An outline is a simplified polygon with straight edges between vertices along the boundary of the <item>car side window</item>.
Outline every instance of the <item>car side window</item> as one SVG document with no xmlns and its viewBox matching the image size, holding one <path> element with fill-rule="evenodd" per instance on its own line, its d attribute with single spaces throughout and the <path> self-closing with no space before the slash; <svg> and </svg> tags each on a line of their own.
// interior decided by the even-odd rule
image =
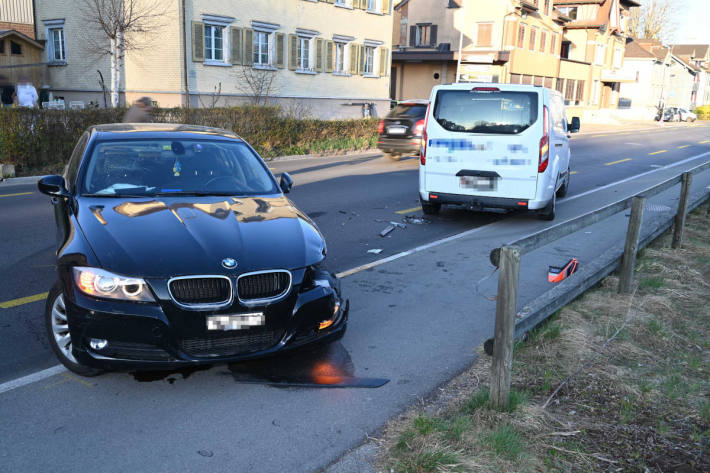
<svg viewBox="0 0 710 473">
<path fill-rule="evenodd" d="M 64 171 L 64 178 L 69 191 L 73 191 L 76 183 L 76 177 L 79 166 L 80 165 L 82 156 L 89 138 L 88 132 L 85 132 L 78 141 L 72 153 L 68 163 Z"/>
</svg>

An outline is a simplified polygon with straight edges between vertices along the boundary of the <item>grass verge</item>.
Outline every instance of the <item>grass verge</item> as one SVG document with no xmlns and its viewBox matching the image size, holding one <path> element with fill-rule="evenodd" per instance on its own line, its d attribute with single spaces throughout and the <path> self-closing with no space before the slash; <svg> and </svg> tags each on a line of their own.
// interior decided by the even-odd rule
<svg viewBox="0 0 710 473">
<path fill-rule="evenodd" d="M 670 249 L 671 235 L 665 234 L 644 250 L 638 261 L 635 294 L 631 297 L 616 294 L 618 279 L 612 275 L 529 334 L 526 341 L 516 344 L 510 411 L 496 412 L 489 407 L 488 382 L 491 359 L 482 354 L 476 365 L 449 383 L 431 404 L 414 409 L 387 424 L 382 440 L 377 470 L 400 473 L 453 472 L 650 472 L 710 472 L 710 238 L 710 221 L 703 206 L 688 216 L 684 248 L 677 250 Z M 561 382 L 596 354 L 600 347 L 619 329 L 619 333 L 594 361 L 563 387 L 546 408 L 542 407 Z"/>
</svg>

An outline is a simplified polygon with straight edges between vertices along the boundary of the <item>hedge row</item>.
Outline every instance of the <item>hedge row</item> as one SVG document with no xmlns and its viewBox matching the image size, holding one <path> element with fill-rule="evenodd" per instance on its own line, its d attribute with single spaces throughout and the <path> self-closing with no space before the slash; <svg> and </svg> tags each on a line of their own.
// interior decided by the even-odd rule
<svg viewBox="0 0 710 473">
<path fill-rule="evenodd" d="M 377 144 L 377 123 L 376 119 L 360 120 L 333 120 L 299 119 L 284 117 L 277 107 L 235 107 L 211 109 L 164 109 L 154 110 L 154 121 L 161 123 L 182 123 L 217 127 L 234 131 L 246 140 L 265 158 L 284 155 L 305 154 L 372 148 Z M 52 172 L 62 169 L 68 159 L 79 136 L 91 125 L 120 122 L 126 109 L 48 110 L 14 108 L 10 109 L 0 109 L 0 162 L 14 164 L 18 175 Z"/>
<path fill-rule="evenodd" d="M 698 119 L 703 120 L 710 120 L 710 105 L 702 105 L 704 106 L 697 107 L 694 112 L 698 117 Z"/>
</svg>

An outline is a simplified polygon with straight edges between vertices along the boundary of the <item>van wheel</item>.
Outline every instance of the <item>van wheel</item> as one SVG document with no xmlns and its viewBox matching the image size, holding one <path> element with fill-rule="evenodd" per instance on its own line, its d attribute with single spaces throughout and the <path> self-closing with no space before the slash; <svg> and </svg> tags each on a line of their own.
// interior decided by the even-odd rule
<svg viewBox="0 0 710 473">
<path fill-rule="evenodd" d="M 562 185 L 560 187 L 557 191 L 557 197 L 562 198 L 564 198 L 567 194 L 569 185 L 570 177 L 570 169 L 568 168 L 565 178 Z"/>
<path fill-rule="evenodd" d="M 433 215 L 438 214 L 441 208 L 441 204 L 439 203 L 433 203 L 425 201 L 424 201 L 420 199 L 421 206 L 424 214 L 429 215 Z"/>
<path fill-rule="evenodd" d="M 46 300 L 45 309 L 45 326 L 48 334 L 50 346 L 61 363 L 68 369 L 73 372 L 82 376 L 91 377 L 102 373 L 101 370 L 79 364 L 72 352 L 72 342 L 68 324 L 66 305 L 61 283 L 57 282 L 53 287 Z"/>
<path fill-rule="evenodd" d="M 551 221 L 555 219 L 556 203 L 556 192 L 553 192 L 552 197 L 548 204 L 538 213 L 539 218 L 547 221 Z"/>
</svg>

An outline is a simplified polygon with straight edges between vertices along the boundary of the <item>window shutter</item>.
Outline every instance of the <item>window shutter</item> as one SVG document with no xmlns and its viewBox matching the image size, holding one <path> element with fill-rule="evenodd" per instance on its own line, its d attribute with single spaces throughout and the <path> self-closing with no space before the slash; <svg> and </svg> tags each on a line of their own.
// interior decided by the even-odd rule
<svg viewBox="0 0 710 473">
<path fill-rule="evenodd" d="M 231 36 L 231 63 L 234 65 L 242 65 L 242 29 L 240 28 L 233 27 L 230 32 Z"/>
<path fill-rule="evenodd" d="M 350 74 L 355 76 L 358 72 L 358 45 L 354 43 L 349 43 L 350 53 Z"/>
<path fill-rule="evenodd" d="M 284 49 L 285 49 L 285 33 L 275 33 L 275 62 L 276 67 L 280 68 L 284 68 L 285 53 Z"/>
<path fill-rule="evenodd" d="M 410 28 L 409 46 L 413 46 L 412 47 L 416 46 L 416 38 L 417 26 L 415 25 L 411 25 Z"/>
<path fill-rule="evenodd" d="M 315 54 L 316 52 L 315 65 L 315 70 L 318 72 L 324 72 L 324 40 L 321 38 L 316 38 L 315 43 L 316 49 Z"/>
<path fill-rule="evenodd" d="M 366 51 L 364 46 L 362 45 L 358 45 L 359 63 L 359 69 L 358 71 L 360 75 L 365 75 L 365 61 Z"/>
<path fill-rule="evenodd" d="M 432 47 L 436 47 L 437 45 L 437 31 L 438 27 L 437 25 L 433 25 L 431 26 L 430 39 L 430 43 Z"/>
<path fill-rule="evenodd" d="M 243 41 L 244 45 L 243 50 L 242 64 L 246 66 L 251 66 L 253 63 L 253 30 L 245 28 L 244 31 L 244 37 Z"/>
<path fill-rule="evenodd" d="M 192 60 L 195 62 L 203 62 L 205 58 L 204 39 L 204 24 L 200 22 L 192 22 Z"/>
<path fill-rule="evenodd" d="M 358 8 L 363 9 L 361 10 L 366 10 L 367 8 L 367 0 L 359 0 L 359 3 Z"/>
<path fill-rule="evenodd" d="M 379 47 L 379 57 L 380 61 L 379 66 L 379 73 L 380 77 L 388 76 L 388 49 L 384 47 Z"/>
<path fill-rule="evenodd" d="M 325 70 L 325 72 L 330 73 L 334 72 L 334 49 L 335 45 L 333 41 L 327 41 L 326 44 Z"/>
<path fill-rule="evenodd" d="M 385 14 L 389 14 L 389 9 L 390 5 L 388 4 L 390 3 L 389 0 L 382 0 L 382 12 Z"/>
<path fill-rule="evenodd" d="M 291 70 L 297 70 L 298 54 L 298 45 L 297 36 L 293 34 L 289 34 L 289 61 L 288 68 Z"/>
</svg>

